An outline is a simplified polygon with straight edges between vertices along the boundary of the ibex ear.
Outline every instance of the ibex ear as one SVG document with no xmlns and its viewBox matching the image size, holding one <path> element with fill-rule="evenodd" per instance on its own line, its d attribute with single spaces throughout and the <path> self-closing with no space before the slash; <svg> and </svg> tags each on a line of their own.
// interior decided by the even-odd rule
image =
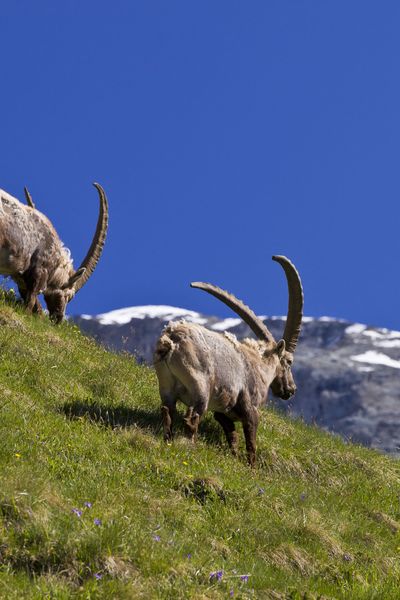
<svg viewBox="0 0 400 600">
<path fill-rule="evenodd" d="M 64 287 L 68 288 L 71 288 L 82 276 L 85 273 L 86 269 L 84 266 L 83 268 L 79 268 L 70 278 L 66 286 Z"/>
<path fill-rule="evenodd" d="M 286 347 L 285 340 L 281 339 L 277 344 L 275 350 L 275 351 L 278 355 L 281 359 L 286 349 Z"/>
</svg>

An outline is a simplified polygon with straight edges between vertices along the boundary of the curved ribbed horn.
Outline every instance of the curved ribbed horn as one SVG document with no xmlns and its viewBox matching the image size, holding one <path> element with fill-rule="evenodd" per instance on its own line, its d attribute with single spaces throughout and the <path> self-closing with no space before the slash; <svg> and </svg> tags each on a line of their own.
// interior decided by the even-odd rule
<svg viewBox="0 0 400 600">
<path fill-rule="evenodd" d="M 216 297 L 224 303 L 243 319 L 243 320 L 251 329 L 254 332 L 258 339 L 269 342 L 274 341 L 274 339 L 271 333 L 261 319 L 259 319 L 251 309 L 233 295 L 222 289 L 209 283 L 197 282 L 192 282 L 190 287 L 201 289 Z"/>
<path fill-rule="evenodd" d="M 86 256 L 77 270 L 75 276 L 79 271 L 82 273 L 78 280 L 73 280 L 74 276 L 73 275 L 70 281 L 70 286 L 75 288 L 77 292 L 87 281 L 95 269 L 101 255 L 104 246 L 108 224 L 108 204 L 106 195 L 101 185 L 97 183 L 93 183 L 98 192 L 100 205 L 99 214 L 96 230 L 89 250 Z"/>
<path fill-rule="evenodd" d="M 303 290 L 300 277 L 298 271 L 290 260 L 284 256 L 273 256 L 272 259 L 280 264 L 284 270 L 287 280 L 289 297 L 287 318 L 283 338 L 286 343 L 286 350 L 292 353 L 295 351 L 301 328 L 304 299 Z"/>
<path fill-rule="evenodd" d="M 34 209 L 35 209 L 35 205 L 32 199 L 31 195 L 28 190 L 27 187 L 24 187 L 24 191 L 26 199 L 28 206 Z"/>
</svg>

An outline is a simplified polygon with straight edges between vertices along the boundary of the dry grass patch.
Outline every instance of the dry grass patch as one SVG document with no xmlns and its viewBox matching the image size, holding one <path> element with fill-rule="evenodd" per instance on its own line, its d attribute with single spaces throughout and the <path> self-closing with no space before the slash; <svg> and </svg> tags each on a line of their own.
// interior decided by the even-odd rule
<svg viewBox="0 0 400 600">
<path fill-rule="evenodd" d="M 332 556 L 335 557 L 350 557 L 350 555 L 346 554 L 341 544 L 332 533 L 332 527 L 322 515 L 316 509 L 312 509 L 307 512 L 304 512 L 303 523 L 297 530 L 297 534 L 301 537 L 306 537 L 316 542 Z"/>
<path fill-rule="evenodd" d="M 382 512 L 378 511 L 374 511 L 370 513 L 371 518 L 375 521 L 381 523 L 385 525 L 389 528 L 392 533 L 397 533 L 400 529 L 400 523 L 392 518 L 388 515 Z"/>
<path fill-rule="evenodd" d="M 159 441 L 154 436 L 149 433 L 144 432 L 143 430 L 136 426 L 131 426 L 133 427 L 118 430 L 122 438 L 123 437 L 132 448 L 140 450 L 150 450 L 155 448 L 159 446 Z"/>
<path fill-rule="evenodd" d="M 294 454 L 287 458 L 282 455 L 279 450 L 271 446 L 269 449 L 264 449 L 260 450 L 257 462 L 260 468 L 272 474 L 279 474 L 283 476 L 295 476 L 304 479 L 308 478 L 307 470 Z"/>
<path fill-rule="evenodd" d="M 267 562 L 271 563 L 278 568 L 281 569 L 292 572 L 294 569 L 302 575 L 310 576 L 317 570 L 317 563 L 307 551 L 290 543 L 284 543 L 274 550 L 268 553 L 266 557 Z"/>
<path fill-rule="evenodd" d="M 139 574 L 139 570 L 134 566 L 130 560 L 122 557 L 110 555 L 105 558 L 103 562 L 102 569 L 105 573 L 111 577 L 123 580 L 127 580 L 136 578 Z"/>
</svg>

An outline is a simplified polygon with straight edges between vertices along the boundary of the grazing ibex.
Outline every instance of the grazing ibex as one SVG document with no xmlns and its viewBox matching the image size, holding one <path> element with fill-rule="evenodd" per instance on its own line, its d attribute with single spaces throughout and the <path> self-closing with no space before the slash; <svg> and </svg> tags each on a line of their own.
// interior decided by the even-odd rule
<svg viewBox="0 0 400 600">
<path fill-rule="evenodd" d="M 73 266 L 69 250 L 65 248 L 49 219 L 35 208 L 29 192 L 25 189 L 25 193 L 28 205 L 23 204 L 6 192 L 0 190 L 0 274 L 11 277 L 15 281 L 28 312 L 36 311 L 40 313 L 41 307 L 37 296 L 43 293 L 51 319 L 58 323 L 63 319 L 67 304 L 87 281 L 98 263 L 105 241 L 108 222 L 108 204 L 104 190 L 98 183 L 94 183 L 99 195 L 100 207 L 96 230 L 90 248 L 80 267 L 76 270 Z"/>
<path fill-rule="evenodd" d="M 214 417 L 224 430 L 229 446 L 233 453 L 237 454 L 237 434 L 235 430 L 235 421 L 242 421 L 245 438 L 248 460 L 251 466 L 255 465 L 256 433 L 259 419 L 258 407 L 266 401 L 269 387 L 276 396 L 286 400 L 294 394 L 296 389 L 291 370 L 295 350 L 300 332 L 303 308 L 303 292 L 300 277 L 294 265 L 285 256 L 273 256 L 273 260 L 281 264 L 285 272 L 288 284 L 289 298 L 288 312 L 283 339 L 276 343 L 272 335 L 262 320 L 257 317 L 249 307 L 229 293 L 211 284 L 198 282 L 190 284 L 213 295 L 234 310 L 252 330 L 258 339 L 246 339 L 240 342 L 231 334 L 211 331 L 197 324 L 181 321 L 168 323 L 157 343 L 154 358 L 155 369 L 158 377 L 162 408 L 164 439 L 168 441 L 172 438 L 172 427 L 178 399 L 188 406 L 185 422 L 186 432 L 193 441 L 196 435 L 200 418 L 207 409 L 214 411 Z"/>
</svg>

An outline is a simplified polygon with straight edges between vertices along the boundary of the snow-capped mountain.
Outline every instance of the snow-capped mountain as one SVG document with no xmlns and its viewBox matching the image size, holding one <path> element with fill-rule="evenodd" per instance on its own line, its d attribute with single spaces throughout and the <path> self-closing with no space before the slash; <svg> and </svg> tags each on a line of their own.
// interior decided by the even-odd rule
<svg viewBox="0 0 400 600">
<path fill-rule="evenodd" d="M 295 359 L 294 372 L 298 390 L 296 396 L 287 403 L 271 398 L 276 405 L 294 415 L 300 415 L 308 422 L 312 422 L 346 437 L 391 453 L 400 453 L 400 332 L 352 323 L 327 317 L 315 318 L 305 317 Z M 139 361 L 151 363 L 155 342 L 163 327 L 168 321 L 182 319 L 200 324 L 217 331 L 228 331 L 241 338 L 253 335 L 240 318 L 221 319 L 180 308 L 168 306 L 137 306 L 116 310 L 95 316 L 83 315 L 74 318 L 75 323 L 86 333 L 91 335 L 108 347 L 115 350 L 124 350 L 134 354 Z M 261 317 L 278 341 L 284 328 L 284 317 Z"/>
<path fill-rule="evenodd" d="M 164 321 L 168 321 L 183 318 L 187 321 L 194 322 L 201 324 L 205 324 L 208 318 L 202 318 L 199 313 L 192 311 L 175 307 L 160 305 L 147 305 L 145 306 L 139 306 L 120 309 L 97 315 L 93 317 L 89 315 L 81 315 L 81 318 L 89 320 L 94 319 L 102 325 L 123 325 L 129 323 L 134 319 L 144 320 L 148 318 L 153 319 L 158 318 Z"/>
</svg>

